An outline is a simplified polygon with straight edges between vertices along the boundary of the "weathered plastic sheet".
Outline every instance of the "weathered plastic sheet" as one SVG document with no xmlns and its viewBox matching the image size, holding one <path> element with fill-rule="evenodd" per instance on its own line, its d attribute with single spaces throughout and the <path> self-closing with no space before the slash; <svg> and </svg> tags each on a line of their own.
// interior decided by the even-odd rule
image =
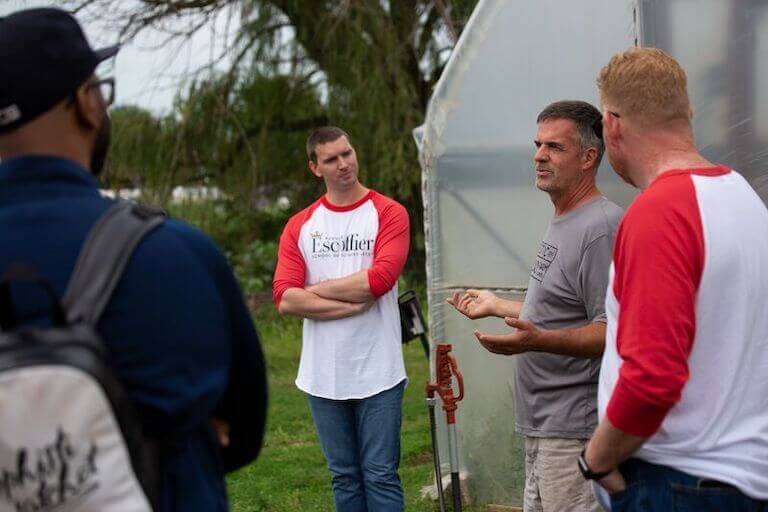
<svg viewBox="0 0 768 512">
<path fill-rule="evenodd" d="M 764 200 L 768 199 L 768 2 L 761 0 L 480 0 L 432 97 L 425 124 L 416 131 L 423 171 L 429 310 L 431 343 L 452 343 L 466 382 L 466 399 L 459 405 L 458 420 L 461 466 L 473 502 L 521 505 L 524 471 L 522 441 L 514 432 L 514 359 L 485 352 L 472 335 L 473 328 L 499 333 L 508 330 L 500 320 L 467 321 L 444 302 L 447 295 L 470 286 L 495 290 L 504 297 L 523 298 L 532 262 L 553 210 L 547 195 L 535 189 L 532 159 L 537 113 L 548 104 L 559 99 L 581 99 L 597 104 L 596 75 L 613 54 L 635 44 L 661 47 L 678 59 L 688 73 L 697 142 L 705 157 L 731 166 L 746 176 Z M 599 186 L 607 197 L 626 207 L 636 192 L 617 179 L 605 158 L 599 172 Z M 440 458 L 448 461 L 444 427 Z"/>
<path fill-rule="evenodd" d="M 689 90 L 694 112 L 694 123 L 697 145 L 708 160 L 731 166 L 746 177 L 764 200 L 768 200 L 768 2 L 761 0 L 645 0 L 639 4 L 640 41 L 642 45 L 662 48 L 678 60 L 687 72 Z"/>
</svg>

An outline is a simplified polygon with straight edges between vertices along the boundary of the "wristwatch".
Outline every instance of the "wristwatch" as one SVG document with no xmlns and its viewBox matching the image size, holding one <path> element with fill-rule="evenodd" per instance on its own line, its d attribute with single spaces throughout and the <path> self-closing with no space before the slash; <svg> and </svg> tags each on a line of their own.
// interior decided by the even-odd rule
<svg viewBox="0 0 768 512">
<path fill-rule="evenodd" d="M 587 480 L 599 480 L 603 478 L 612 472 L 612 470 L 609 470 L 601 472 L 593 472 L 588 465 L 585 458 L 585 454 L 586 448 L 584 448 L 580 454 L 578 458 L 578 465 L 579 469 L 583 476 Z"/>
</svg>

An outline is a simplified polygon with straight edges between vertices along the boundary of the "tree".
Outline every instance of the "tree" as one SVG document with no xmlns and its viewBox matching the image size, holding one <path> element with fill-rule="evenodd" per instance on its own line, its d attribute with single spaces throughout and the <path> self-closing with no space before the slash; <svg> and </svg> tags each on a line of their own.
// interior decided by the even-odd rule
<svg viewBox="0 0 768 512">
<path fill-rule="evenodd" d="M 184 137 L 199 142 L 184 154 L 188 162 L 213 160 L 217 165 L 229 158 L 252 160 L 249 172 L 236 165 L 220 167 L 218 179 L 238 181 L 249 188 L 267 185 L 286 173 L 268 167 L 258 155 L 268 149 L 264 132 L 280 128 L 286 137 L 281 143 L 302 147 L 289 133 L 305 137 L 309 127 L 327 123 L 342 126 L 352 135 L 360 156 L 364 182 L 403 201 L 411 212 L 417 257 L 423 247 L 420 173 L 411 131 L 422 122 L 430 94 L 477 0 L 238 0 L 146 0 L 131 2 L 112 0 L 64 0 L 76 12 L 120 25 L 122 39 L 129 39 L 148 26 L 163 30 L 170 38 L 187 37 L 221 14 L 232 17 L 238 27 L 221 58 L 227 57 L 231 67 L 219 80 L 199 82 L 189 96 L 189 105 L 177 107 L 180 113 L 195 111 L 195 115 L 181 116 L 188 121 L 203 114 L 207 132 L 229 117 L 230 127 L 218 134 L 224 145 L 203 143 L 200 131 L 183 122 Z M 282 78 L 291 86 L 271 93 L 303 92 L 306 86 L 321 102 L 320 108 L 308 105 L 303 115 L 286 115 L 261 103 L 259 94 L 271 97 L 266 82 L 255 83 L 248 78 Z M 209 87 L 215 92 L 200 103 L 196 98 Z M 411 258 L 412 267 L 419 268 L 424 259 Z M 287 93 L 277 104 L 287 108 Z M 216 107 L 217 98 L 231 99 Z M 233 146 L 252 153 L 232 152 Z"/>
<path fill-rule="evenodd" d="M 193 82 L 186 96 L 177 100 L 174 115 L 178 120 L 178 131 L 181 142 L 178 163 L 184 180 L 216 184 L 231 194 L 240 196 L 250 203 L 265 195 L 276 195 L 293 187 L 293 183 L 307 177 L 306 158 L 304 151 L 305 133 L 311 126 L 328 122 L 316 91 L 286 75 L 264 76 L 255 71 L 233 84 L 229 75 Z"/>
<path fill-rule="evenodd" d="M 102 179 L 107 188 L 120 188 L 125 187 L 140 188 L 146 185 L 147 178 L 157 174 L 163 169 L 167 169 L 169 165 L 167 157 L 168 153 L 159 147 L 167 136 L 163 126 L 163 121 L 154 117 L 151 112 L 132 106 L 116 107 L 111 113 L 112 135 L 113 144 L 111 148 L 109 161 L 107 165 L 109 170 Z"/>
</svg>

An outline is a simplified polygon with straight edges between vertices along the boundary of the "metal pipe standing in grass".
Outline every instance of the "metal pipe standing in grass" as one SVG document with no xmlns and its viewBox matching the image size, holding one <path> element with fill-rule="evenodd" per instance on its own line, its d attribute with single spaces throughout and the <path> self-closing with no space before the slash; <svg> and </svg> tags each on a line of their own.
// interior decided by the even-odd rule
<svg viewBox="0 0 768 512">
<path fill-rule="evenodd" d="M 438 494 L 439 508 L 440 512 L 446 512 L 445 506 L 442 484 L 442 474 L 440 464 L 440 460 L 437 440 L 436 429 L 435 409 L 436 399 L 434 396 L 434 390 L 430 388 L 429 382 L 427 385 L 427 402 L 429 414 L 430 428 L 433 450 L 433 457 L 435 473 L 437 494 Z"/>
<path fill-rule="evenodd" d="M 454 506 L 454 512 L 460 512 L 462 508 L 461 490 L 459 475 L 459 469 L 458 448 L 455 423 L 456 419 L 457 402 L 463 399 L 464 393 L 463 377 L 459 371 L 456 360 L 451 353 L 452 345 L 448 344 L 440 344 L 436 346 L 435 363 L 436 383 L 428 382 L 426 388 L 428 405 L 430 409 L 430 418 L 432 430 L 433 448 L 435 454 L 436 476 L 441 507 L 441 511 L 445 509 L 442 493 L 442 481 L 439 466 L 439 458 L 434 427 L 434 392 L 440 396 L 446 416 L 448 431 L 448 436 L 452 491 Z M 454 396 L 452 381 L 454 375 L 459 387 L 458 396 Z"/>
</svg>

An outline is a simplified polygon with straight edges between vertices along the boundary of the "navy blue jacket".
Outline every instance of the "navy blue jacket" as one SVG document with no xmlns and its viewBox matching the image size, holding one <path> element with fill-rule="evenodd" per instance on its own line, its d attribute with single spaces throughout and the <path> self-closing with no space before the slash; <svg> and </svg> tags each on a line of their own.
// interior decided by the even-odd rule
<svg viewBox="0 0 768 512">
<path fill-rule="evenodd" d="M 147 236 L 135 252 L 97 327 L 106 345 L 112 367 L 134 401 L 147 433 L 172 442 L 164 464 L 163 511 L 206 512 L 228 510 L 223 472 L 241 466 L 255 457 L 262 443 L 266 410 L 265 366 L 258 338 L 237 282 L 222 254 L 208 237 L 188 225 L 171 218 Z M 71 161 L 53 157 L 29 156 L 11 159 L 0 164 L 0 274 L 12 263 L 28 263 L 51 282 L 61 298 L 88 230 L 113 202 L 100 196 L 94 176 Z M 31 286 L 14 286 L 14 300 L 22 322 L 41 324 L 47 320 L 46 301 L 41 291 Z M 232 449 L 220 451 L 208 421 L 214 415 L 231 422 Z"/>
</svg>

